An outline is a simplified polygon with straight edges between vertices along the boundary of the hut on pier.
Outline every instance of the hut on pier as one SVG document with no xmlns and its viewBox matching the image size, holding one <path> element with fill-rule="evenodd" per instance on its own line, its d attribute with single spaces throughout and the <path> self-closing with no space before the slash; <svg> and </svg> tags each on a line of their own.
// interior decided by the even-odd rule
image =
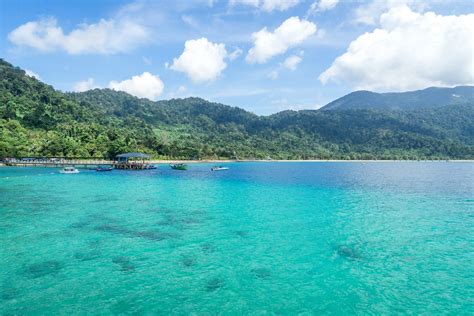
<svg viewBox="0 0 474 316">
<path fill-rule="evenodd" d="M 114 165 L 115 169 L 123 169 L 138 170 L 151 169 L 151 166 L 146 162 L 150 159 L 150 155 L 145 154 L 143 153 L 131 152 L 117 155 Z"/>
</svg>

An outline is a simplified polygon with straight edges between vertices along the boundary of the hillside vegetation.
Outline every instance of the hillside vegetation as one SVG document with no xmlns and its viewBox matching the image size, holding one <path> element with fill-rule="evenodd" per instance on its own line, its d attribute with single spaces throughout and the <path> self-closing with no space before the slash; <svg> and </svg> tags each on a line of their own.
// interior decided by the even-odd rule
<svg viewBox="0 0 474 316">
<path fill-rule="evenodd" d="M 269 116 L 258 116 L 242 109 L 211 102 L 198 98 L 175 99 L 155 102 L 134 97 L 128 94 L 107 89 L 97 89 L 81 93 L 63 93 L 29 76 L 22 70 L 0 59 L 0 157 L 48 156 L 87 157 L 112 157 L 119 153 L 131 151 L 147 152 L 158 158 L 170 159 L 174 158 L 189 159 L 219 158 L 330 159 L 474 159 L 474 102 L 440 104 L 402 111 L 383 108 L 352 108 L 344 110 L 323 110 L 285 111 Z"/>
</svg>

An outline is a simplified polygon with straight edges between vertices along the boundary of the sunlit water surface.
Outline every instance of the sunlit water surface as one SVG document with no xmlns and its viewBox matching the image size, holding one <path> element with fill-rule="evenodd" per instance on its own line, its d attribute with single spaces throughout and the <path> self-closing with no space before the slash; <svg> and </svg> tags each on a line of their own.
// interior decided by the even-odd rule
<svg viewBox="0 0 474 316">
<path fill-rule="evenodd" d="M 189 171 L 174 171 L 162 165 L 157 170 L 104 172 L 84 171 L 77 175 L 61 175 L 56 168 L 0 168 L 0 314 L 190 314 L 375 314 L 473 314 L 474 286 L 474 165 L 470 163 L 387 162 L 383 163 L 232 163 L 228 171 L 210 172 L 211 165 L 202 164 L 190 165 Z"/>
</svg>

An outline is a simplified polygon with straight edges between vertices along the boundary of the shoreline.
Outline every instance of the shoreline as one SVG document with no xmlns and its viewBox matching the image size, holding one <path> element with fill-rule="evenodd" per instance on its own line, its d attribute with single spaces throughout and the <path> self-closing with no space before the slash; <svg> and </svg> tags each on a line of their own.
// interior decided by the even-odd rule
<svg viewBox="0 0 474 316">
<path fill-rule="evenodd" d="M 253 159 L 233 160 L 222 160 L 206 159 L 204 160 L 150 160 L 149 163 L 153 164 L 188 163 L 237 163 L 260 162 L 264 163 L 273 162 L 283 163 L 302 162 L 345 162 L 349 163 L 358 162 L 362 163 L 373 162 L 381 163 L 386 162 L 452 162 L 473 163 L 474 160 L 410 160 L 339 160 L 335 159 L 321 160 L 317 159 L 299 160 L 268 160 L 264 159 L 260 160 Z"/>
<path fill-rule="evenodd" d="M 474 160 L 461 159 L 457 160 L 340 160 L 334 159 L 320 160 L 316 159 L 302 160 L 271 160 L 263 159 L 261 160 L 253 159 L 233 160 L 229 159 L 225 160 L 207 159 L 202 160 L 150 160 L 145 163 L 153 164 L 162 165 L 178 163 L 191 164 L 206 164 L 211 163 L 215 164 L 228 163 L 273 163 L 271 162 L 280 163 L 349 163 L 382 163 L 405 162 L 435 162 L 444 163 L 448 162 L 453 163 L 474 163 Z M 0 167 L 7 167 L 5 163 L 0 162 Z M 30 166 L 33 167 L 47 167 L 45 166 Z M 16 166 L 19 167 L 26 167 L 24 166 Z"/>
</svg>

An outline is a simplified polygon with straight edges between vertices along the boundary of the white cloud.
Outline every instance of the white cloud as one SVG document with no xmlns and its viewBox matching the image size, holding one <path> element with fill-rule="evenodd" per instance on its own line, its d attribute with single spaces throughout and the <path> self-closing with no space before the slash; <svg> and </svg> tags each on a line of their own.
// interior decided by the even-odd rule
<svg viewBox="0 0 474 316">
<path fill-rule="evenodd" d="M 268 77 L 273 80 L 275 80 L 279 78 L 279 72 L 278 70 L 274 70 L 272 71 L 268 74 Z"/>
<path fill-rule="evenodd" d="M 130 79 L 125 80 L 120 82 L 114 81 L 109 82 L 109 88 L 114 90 L 126 92 L 134 96 L 141 98 L 147 98 L 154 101 L 160 96 L 163 91 L 164 87 L 164 83 L 159 76 L 155 76 L 148 72 L 144 72 L 144 73 L 140 75 L 134 76 Z"/>
<path fill-rule="evenodd" d="M 318 7 L 320 11 L 324 11 L 332 9 L 338 4 L 339 0 L 320 0 L 318 6 Z"/>
<path fill-rule="evenodd" d="M 317 12 L 320 12 L 327 11 L 332 9 L 338 4 L 339 0 L 315 0 L 311 5 L 307 13 L 307 16 L 311 15 Z"/>
<path fill-rule="evenodd" d="M 235 49 L 235 50 L 228 55 L 229 60 L 233 61 L 234 60 L 238 58 L 242 53 L 243 52 L 242 49 L 238 48 Z"/>
<path fill-rule="evenodd" d="M 200 83 L 216 79 L 226 67 L 225 59 L 228 55 L 224 44 L 212 43 L 206 37 L 194 40 L 189 40 L 185 42 L 185 48 L 182 54 L 178 58 L 174 58 L 173 63 L 169 68 L 173 70 L 183 72 L 195 83 Z"/>
<path fill-rule="evenodd" d="M 261 9 L 267 12 L 270 12 L 274 10 L 285 11 L 294 6 L 298 4 L 301 0 L 230 0 L 229 3 L 230 6 L 240 5 L 244 5 L 251 6 Z"/>
<path fill-rule="evenodd" d="M 316 25 L 313 23 L 306 20 L 301 20 L 297 17 L 291 17 L 286 20 L 277 28 L 273 32 L 269 32 L 266 27 L 259 31 L 252 34 L 254 45 L 248 52 L 246 59 L 248 63 L 264 63 L 274 56 L 284 53 L 290 48 L 300 44 L 316 32 Z"/>
<path fill-rule="evenodd" d="M 296 55 L 292 55 L 285 59 L 286 60 L 282 63 L 284 67 L 293 71 L 297 69 L 298 64 L 302 61 L 302 57 Z"/>
<path fill-rule="evenodd" d="M 189 95 L 187 87 L 183 85 L 181 85 L 174 91 L 169 92 L 167 96 L 167 98 L 181 98 L 185 97 Z"/>
<path fill-rule="evenodd" d="M 372 1 L 360 6 L 355 10 L 356 22 L 361 24 L 374 25 L 379 23 L 379 20 L 382 14 L 388 11 L 393 8 L 402 7 L 406 6 L 413 7 L 417 10 L 422 10 L 426 5 L 426 1 L 416 0 L 372 0 Z"/>
<path fill-rule="evenodd" d="M 319 76 L 321 82 L 326 83 L 330 81 L 344 81 L 359 89 L 386 90 L 406 90 L 423 88 L 429 86 L 450 86 L 468 84 L 473 84 L 474 73 L 473 54 L 474 14 L 455 16 L 443 16 L 430 12 L 422 14 L 414 12 L 406 6 L 393 8 L 381 16 L 380 20 L 381 26 L 372 32 L 363 34 L 351 43 L 345 53 L 337 58 L 328 69 Z"/>
<path fill-rule="evenodd" d="M 112 54 L 128 51 L 144 43 L 149 38 L 147 30 L 139 24 L 128 20 L 107 20 L 101 19 L 97 24 L 81 24 L 75 29 L 68 34 L 64 34 L 62 29 L 54 18 L 49 18 L 36 21 L 31 21 L 21 25 L 9 33 L 8 37 L 11 42 L 20 47 L 32 48 L 42 52 L 50 52 L 62 50 L 70 54 L 88 54 L 92 53 L 103 54 Z"/>
<path fill-rule="evenodd" d="M 182 94 L 186 92 L 187 90 L 186 86 L 179 86 L 178 90 L 177 88 L 177 93 L 180 94 Z"/>
<path fill-rule="evenodd" d="M 88 78 L 87 80 L 76 82 L 78 83 L 74 84 L 73 90 L 76 92 L 82 92 L 93 89 L 98 88 L 97 84 L 96 86 L 93 78 Z"/>
<path fill-rule="evenodd" d="M 25 71 L 26 75 L 30 77 L 35 78 L 38 80 L 41 80 L 40 76 L 36 73 L 31 70 L 27 69 L 25 69 Z"/>
<path fill-rule="evenodd" d="M 185 15 L 181 16 L 182 21 L 190 27 L 193 28 L 198 28 L 199 26 L 199 24 L 195 18 L 189 15 Z"/>
</svg>

